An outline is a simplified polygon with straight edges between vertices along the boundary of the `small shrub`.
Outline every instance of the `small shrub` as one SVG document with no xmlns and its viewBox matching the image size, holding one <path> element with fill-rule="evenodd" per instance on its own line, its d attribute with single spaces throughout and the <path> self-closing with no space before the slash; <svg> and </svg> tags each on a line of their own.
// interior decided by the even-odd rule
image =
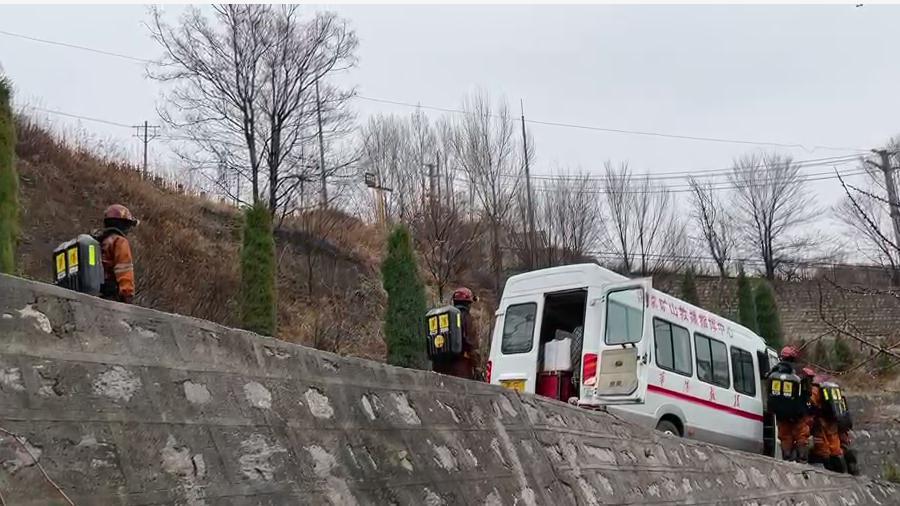
<svg viewBox="0 0 900 506">
<path fill-rule="evenodd" d="M 823 338 L 819 338 L 811 348 L 807 356 L 808 360 L 813 364 L 821 367 L 832 368 L 828 354 L 828 350 L 825 342 Z"/>
<path fill-rule="evenodd" d="M 835 338 L 832 353 L 832 357 L 830 362 L 832 368 L 838 371 L 844 371 L 853 365 L 854 357 L 853 351 L 845 338 L 839 336 Z"/>
</svg>

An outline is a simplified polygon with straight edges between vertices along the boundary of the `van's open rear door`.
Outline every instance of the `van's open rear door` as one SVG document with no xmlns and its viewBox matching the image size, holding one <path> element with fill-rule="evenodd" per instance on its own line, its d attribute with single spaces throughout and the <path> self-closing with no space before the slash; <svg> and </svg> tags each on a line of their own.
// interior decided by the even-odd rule
<svg viewBox="0 0 900 506">
<path fill-rule="evenodd" d="M 587 394 L 581 403 L 592 405 L 643 403 L 647 387 L 647 366 L 650 362 L 651 334 L 650 316 L 647 303 L 651 284 L 649 279 L 636 279 L 604 286 L 599 302 L 603 305 L 599 312 L 601 333 L 596 359 L 596 372 L 585 371 L 584 380 Z M 583 360 L 589 364 L 594 357 L 587 356 L 588 350 Z"/>
<path fill-rule="evenodd" d="M 497 312 L 493 343 L 495 343 L 490 352 L 491 383 L 501 385 L 522 392 L 535 393 L 539 355 L 539 345 L 537 337 L 544 305 L 543 294 L 530 294 L 530 295 L 511 297 L 503 300 L 500 308 Z"/>
</svg>

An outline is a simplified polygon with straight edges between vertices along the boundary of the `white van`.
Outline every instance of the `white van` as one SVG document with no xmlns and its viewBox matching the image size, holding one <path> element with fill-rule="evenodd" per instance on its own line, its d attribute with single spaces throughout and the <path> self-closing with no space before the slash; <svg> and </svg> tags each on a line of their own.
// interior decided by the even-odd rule
<svg viewBox="0 0 900 506">
<path fill-rule="evenodd" d="M 764 376 L 778 358 L 763 339 L 745 327 L 652 288 L 651 279 L 629 279 L 592 263 L 539 270 L 514 276 L 507 281 L 496 317 L 487 372 L 489 382 L 524 392 L 541 394 L 587 407 L 605 409 L 631 421 L 667 432 L 752 452 L 775 454 L 774 419 L 764 415 Z"/>
</svg>

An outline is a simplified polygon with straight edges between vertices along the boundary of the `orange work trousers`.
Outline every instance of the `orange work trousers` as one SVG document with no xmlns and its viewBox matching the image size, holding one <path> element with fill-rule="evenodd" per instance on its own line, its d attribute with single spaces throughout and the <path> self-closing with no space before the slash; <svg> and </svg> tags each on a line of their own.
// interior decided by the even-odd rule
<svg viewBox="0 0 900 506">
<path fill-rule="evenodd" d="M 841 446 L 841 439 L 836 422 L 827 420 L 819 419 L 812 432 L 814 442 L 812 454 L 820 459 L 827 459 L 830 457 L 839 457 L 843 456 L 843 450 Z"/>
<path fill-rule="evenodd" d="M 782 451 L 787 452 L 797 449 L 807 447 L 810 434 L 810 417 L 806 416 L 795 420 L 777 420 L 778 432 L 778 437 L 781 443 Z"/>
</svg>

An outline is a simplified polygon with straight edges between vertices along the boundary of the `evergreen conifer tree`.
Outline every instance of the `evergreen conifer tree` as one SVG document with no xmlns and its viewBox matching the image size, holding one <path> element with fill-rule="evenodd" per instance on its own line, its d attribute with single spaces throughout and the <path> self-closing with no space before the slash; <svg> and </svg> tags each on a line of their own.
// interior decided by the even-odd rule
<svg viewBox="0 0 900 506">
<path fill-rule="evenodd" d="M 15 272 L 15 257 L 19 228 L 18 177 L 15 166 L 15 149 L 16 143 L 15 122 L 11 107 L 11 88 L 8 80 L 0 75 L 0 272 L 11 274 Z"/>
<path fill-rule="evenodd" d="M 275 260 L 275 247 L 269 210 L 264 204 L 257 204 L 245 210 L 245 215 L 240 263 L 241 274 L 240 297 L 241 319 L 243 328 L 261 334 L 270 336 L 274 335 L 276 328 L 276 299 L 275 276 L 276 265 Z"/>
<path fill-rule="evenodd" d="M 424 318 L 427 310 L 424 286 L 420 279 L 413 247 L 409 231 L 403 226 L 397 226 L 390 235 L 388 241 L 388 251 L 381 268 L 383 286 L 387 294 L 387 306 L 384 318 L 384 336 L 387 347 L 387 362 L 393 365 L 415 368 L 422 368 L 425 364 Z"/>
<path fill-rule="evenodd" d="M 741 324 L 754 332 L 758 332 L 757 325 L 757 311 L 752 288 L 749 280 L 746 276 L 743 268 L 741 265 L 737 279 L 738 313 L 738 319 Z"/>
<path fill-rule="evenodd" d="M 778 350 L 783 346 L 783 339 L 780 318 L 773 289 L 767 280 L 760 279 L 756 287 L 754 297 L 757 315 L 757 326 L 759 335 L 763 338 L 769 346 Z"/>
</svg>

